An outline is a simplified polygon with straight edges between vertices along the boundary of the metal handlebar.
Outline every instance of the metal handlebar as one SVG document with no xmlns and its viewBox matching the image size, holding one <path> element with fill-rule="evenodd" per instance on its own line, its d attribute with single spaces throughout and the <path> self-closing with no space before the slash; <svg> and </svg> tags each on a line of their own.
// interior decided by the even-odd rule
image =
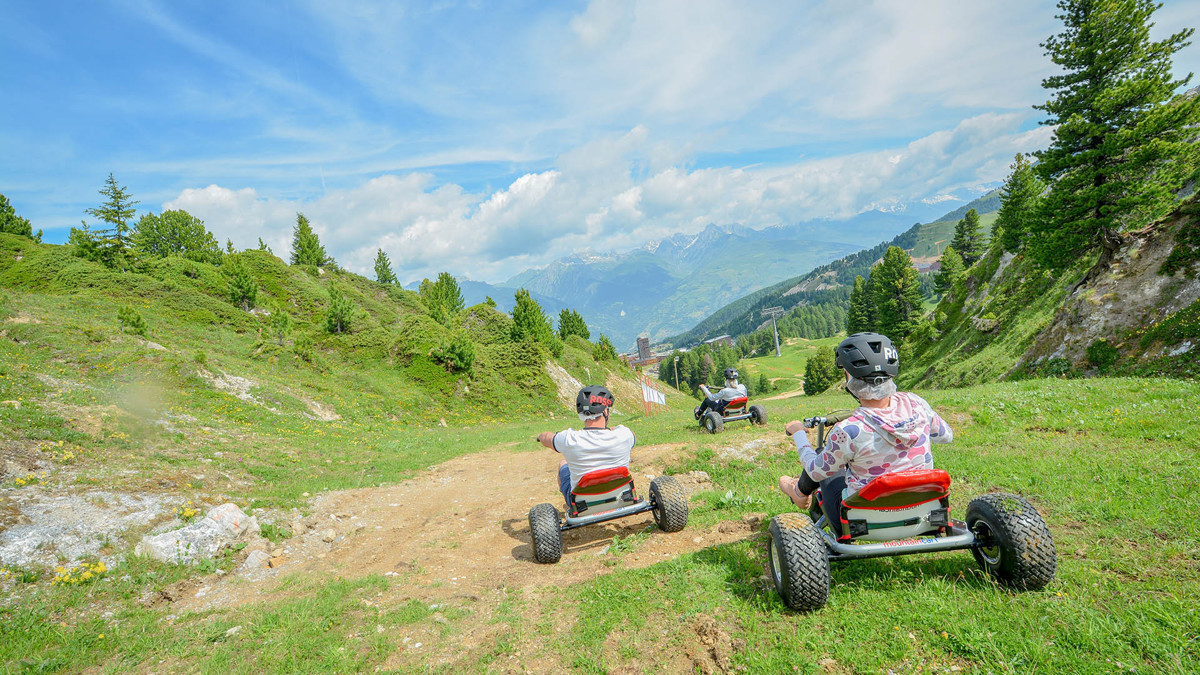
<svg viewBox="0 0 1200 675">
<path fill-rule="evenodd" d="M 825 426 L 831 426 L 845 420 L 853 414 L 854 410 L 838 410 L 830 413 L 824 416 L 817 416 L 803 419 L 803 425 L 807 428 L 814 428 L 821 424 Z"/>
</svg>

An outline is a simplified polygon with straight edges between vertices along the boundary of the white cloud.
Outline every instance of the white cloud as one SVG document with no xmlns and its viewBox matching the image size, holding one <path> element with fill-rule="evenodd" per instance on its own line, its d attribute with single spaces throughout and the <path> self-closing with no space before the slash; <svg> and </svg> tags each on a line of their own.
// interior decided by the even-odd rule
<svg viewBox="0 0 1200 675">
<path fill-rule="evenodd" d="M 351 189 L 335 190 L 308 200 L 264 199 L 251 189 L 234 190 L 216 186 L 185 190 L 163 208 L 183 208 L 203 219 L 222 240 L 229 236 L 239 247 L 254 246 L 260 234 L 280 255 L 286 254 L 296 211 L 304 211 L 330 252 L 348 269 L 369 274 L 377 247 L 388 252 L 402 280 L 420 279 L 444 270 L 473 280 L 500 281 L 523 269 L 576 251 L 630 247 L 677 232 L 695 233 L 710 223 L 738 223 L 757 228 L 824 217 L 846 218 L 866 210 L 903 210 L 906 204 L 947 202 L 955 191 L 974 191 L 1003 179 L 1014 154 L 1042 147 L 1050 130 L 1020 131 L 1021 115 L 987 113 L 896 148 L 767 168 L 687 168 L 685 164 L 665 165 L 657 158 L 675 155 L 643 127 L 595 141 L 562 156 L 551 170 L 524 174 L 502 189 L 474 194 L 454 184 L 437 185 L 431 174 L 413 173 L 379 176 Z M 640 174 L 637 167 L 656 167 Z"/>
</svg>

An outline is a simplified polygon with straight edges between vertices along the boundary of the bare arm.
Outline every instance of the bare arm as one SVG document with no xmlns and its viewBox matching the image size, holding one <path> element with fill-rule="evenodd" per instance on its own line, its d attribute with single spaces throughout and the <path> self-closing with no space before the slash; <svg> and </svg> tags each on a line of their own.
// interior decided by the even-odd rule
<svg viewBox="0 0 1200 675">
<path fill-rule="evenodd" d="M 549 449 L 555 449 L 553 441 L 556 432 L 548 432 L 542 432 L 534 439 Z"/>
</svg>

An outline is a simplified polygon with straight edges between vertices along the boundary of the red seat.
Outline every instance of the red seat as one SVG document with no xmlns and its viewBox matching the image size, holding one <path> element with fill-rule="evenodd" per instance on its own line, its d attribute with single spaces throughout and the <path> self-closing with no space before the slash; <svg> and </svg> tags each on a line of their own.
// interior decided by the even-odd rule
<svg viewBox="0 0 1200 675">
<path fill-rule="evenodd" d="M 739 397 L 729 401 L 725 408 L 727 411 L 731 409 L 742 408 L 746 406 L 748 402 L 748 397 Z"/>
<path fill-rule="evenodd" d="M 903 493 L 920 493 L 937 492 L 941 494 L 948 492 L 950 485 L 950 477 L 946 471 L 938 469 L 908 471 L 886 474 L 872 480 L 858 492 L 859 496 L 868 501 L 875 501 L 882 498 Z"/>
<path fill-rule="evenodd" d="M 578 495 L 599 495 L 614 491 L 623 486 L 633 482 L 627 467 L 615 467 L 617 468 L 600 469 L 591 471 L 584 474 L 572 492 Z"/>
</svg>

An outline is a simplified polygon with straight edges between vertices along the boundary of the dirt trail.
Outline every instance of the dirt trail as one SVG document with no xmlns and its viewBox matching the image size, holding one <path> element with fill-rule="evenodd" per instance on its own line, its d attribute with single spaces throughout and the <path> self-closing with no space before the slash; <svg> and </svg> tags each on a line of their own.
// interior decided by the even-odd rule
<svg viewBox="0 0 1200 675">
<path fill-rule="evenodd" d="M 752 525 L 738 522 L 703 531 L 692 526 L 672 535 L 654 529 L 632 551 L 617 558 L 606 554 L 614 535 L 629 536 L 645 531 L 654 521 L 649 513 L 564 533 L 564 558 L 556 565 L 540 565 L 533 562 L 527 511 L 539 502 L 561 503 L 556 487 L 557 455 L 548 451 L 519 451 L 509 448 L 458 457 L 395 486 L 330 493 L 315 499 L 313 513 L 303 521 L 303 534 L 284 541 L 276 561 L 279 567 L 216 579 L 179 599 L 173 611 L 215 609 L 252 601 L 275 588 L 276 583 L 259 583 L 300 572 L 325 576 L 357 577 L 380 573 L 403 582 L 402 596 L 427 600 L 485 597 L 494 591 L 574 584 L 614 570 L 647 566 L 684 553 L 750 536 Z M 640 493 L 646 494 L 651 477 L 661 474 L 661 467 L 679 454 L 684 445 L 662 445 L 636 448 L 631 468 Z M 690 493 L 712 487 L 690 476 L 676 476 Z"/>
</svg>

